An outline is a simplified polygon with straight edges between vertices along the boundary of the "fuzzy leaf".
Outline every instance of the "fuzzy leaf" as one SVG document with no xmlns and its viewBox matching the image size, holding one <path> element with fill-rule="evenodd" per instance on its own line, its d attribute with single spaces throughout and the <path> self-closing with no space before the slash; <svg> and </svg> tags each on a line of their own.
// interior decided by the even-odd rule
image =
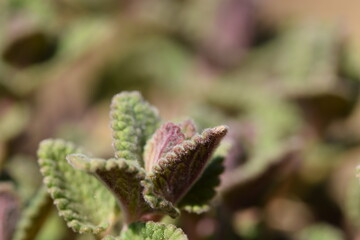
<svg viewBox="0 0 360 240">
<path fill-rule="evenodd" d="M 194 124 L 191 120 L 187 120 L 182 123 L 178 125 L 171 123 L 165 123 L 158 129 L 147 143 L 145 147 L 144 154 L 145 168 L 147 172 L 150 172 L 153 166 L 158 164 L 158 161 L 165 156 L 165 154 L 173 150 L 174 147 L 182 142 L 191 138 L 196 134 L 196 128 Z"/>
<path fill-rule="evenodd" d="M 128 229 L 122 233 L 120 237 L 114 237 L 108 236 L 102 240 L 188 240 L 187 236 L 184 233 L 181 229 L 171 224 L 167 224 L 151 222 L 137 222 L 130 225 Z"/>
<path fill-rule="evenodd" d="M 139 219 L 142 215 L 151 211 L 151 209 L 144 199 L 142 194 L 143 190 L 143 186 L 139 183 L 145 178 L 145 173 L 143 169 L 139 167 L 138 163 L 134 161 L 130 161 L 123 159 L 111 159 L 107 160 L 90 158 L 82 154 L 72 154 L 67 156 L 69 163 L 74 167 L 95 175 L 99 179 L 111 190 L 118 200 L 124 215 L 127 223 L 133 222 Z"/>
<path fill-rule="evenodd" d="M 149 175 L 149 177 L 154 185 L 154 194 L 165 197 L 164 198 L 174 204 L 176 204 L 184 196 L 201 175 L 211 155 L 221 140 L 227 134 L 227 127 L 223 126 L 218 126 L 218 127 L 207 129 L 200 135 L 196 135 L 189 140 L 186 140 L 176 146 L 162 158 L 161 158 L 156 166 L 155 165 Z"/>
<path fill-rule="evenodd" d="M 140 94 L 137 92 L 123 92 L 114 96 L 111 106 L 111 125 L 113 132 L 113 146 L 116 158 L 124 158 L 127 160 L 137 160 L 141 166 L 145 166 L 142 159 L 143 153 L 143 148 L 148 138 L 154 133 L 158 126 L 159 120 L 157 109 L 151 106 L 148 102 L 144 101 Z"/>
<path fill-rule="evenodd" d="M 170 217 L 175 218 L 179 216 L 180 215 L 180 211 L 171 202 L 167 200 L 163 197 L 155 193 L 154 186 L 153 182 L 150 179 L 146 178 L 145 180 L 140 183 L 144 186 L 144 188 L 143 195 L 145 200 L 153 209 L 157 209 L 158 212 L 165 213 L 169 215 Z"/>
<path fill-rule="evenodd" d="M 20 221 L 18 223 L 15 234 L 13 240 L 30 240 L 35 239 L 36 236 L 45 222 L 52 208 L 52 202 L 50 197 L 44 185 L 36 194 L 30 203 L 25 209 L 21 215 Z"/>
<path fill-rule="evenodd" d="M 114 199 L 110 192 L 95 178 L 88 174 L 73 168 L 66 160 L 66 155 L 80 152 L 72 144 L 61 140 L 45 140 L 41 142 L 38 152 L 40 170 L 44 177 L 44 182 L 59 211 L 59 215 L 63 217 L 69 226 L 75 231 L 81 233 L 89 233 L 98 234 L 106 230 L 112 221 L 115 203 Z"/>
<path fill-rule="evenodd" d="M 161 126 L 155 133 L 151 139 L 150 139 L 146 145 L 144 153 L 144 158 L 146 171 L 149 172 L 155 164 L 156 166 L 159 160 L 167 153 L 171 151 L 178 144 L 179 144 L 185 140 L 185 136 L 182 132 L 179 126 L 172 123 L 166 123 Z"/>
<path fill-rule="evenodd" d="M 186 120 L 180 124 L 181 129 L 184 134 L 186 139 L 190 139 L 191 138 L 197 133 L 195 124 L 194 123 L 192 120 L 188 119 L 189 120 Z"/>
<path fill-rule="evenodd" d="M 207 167 L 205 168 L 204 172 L 200 178 L 193 186 L 180 202 L 179 207 L 187 212 L 200 214 L 209 210 L 208 202 L 214 197 L 216 193 L 215 189 L 220 183 L 220 175 L 224 169 L 223 164 L 224 156 L 215 156 L 209 163 Z"/>
</svg>

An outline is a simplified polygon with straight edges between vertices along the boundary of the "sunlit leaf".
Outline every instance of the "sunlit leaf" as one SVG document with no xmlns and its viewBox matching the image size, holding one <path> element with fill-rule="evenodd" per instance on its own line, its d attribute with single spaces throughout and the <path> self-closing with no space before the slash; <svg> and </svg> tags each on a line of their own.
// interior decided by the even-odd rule
<svg viewBox="0 0 360 240">
<path fill-rule="evenodd" d="M 161 126 L 155 133 L 151 139 L 148 142 L 145 148 L 144 157 L 146 171 L 151 171 L 152 167 L 158 164 L 158 161 L 174 148 L 178 144 L 179 144 L 185 140 L 185 136 L 182 132 L 180 126 L 176 125 L 172 123 L 166 123 Z"/>
<path fill-rule="evenodd" d="M 158 165 L 154 166 L 149 176 L 154 185 L 154 193 L 159 196 L 163 196 L 168 201 L 175 204 L 182 198 L 201 175 L 211 155 L 227 132 L 227 127 L 223 126 L 218 126 L 218 127 L 207 129 L 200 135 L 196 135 L 190 140 L 186 140 L 179 144 L 158 161 Z"/>
<path fill-rule="evenodd" d="M 107 160 L 90 158 L 82 154 L 72 154 L 67 156 L 69 162 L 73 167 L 87 172 L 93 174 L 105 184 L 109 190 L 111 190 L 118 200 L 121 206 L 126 222 L 129 223 L 139 219 L 144 214 L 149 213 L 152 211 L 149 205 L 147 204 L 142 195 L 143 187 L 140 183 L 145 177 L 145 173 L 143 169 L 139 167 L 138 163 L 135 161 L 130 161 L 123 159 L 111 159 Z"/>
<path fill-rule="evenodd" d="M 157 110 L 148 103 L 144 101 L 140 94 L 137 92 L 123 92 L 113 97 L 111 108 L 111 125 L 113 132 L 113 146 L 115 150 L 115 154 L 116 158 L 124 158 L 127 160 L 135 160 L 139 162 L 142 167 L 144 165 L 142 160 L 143 152 L 143 148 L 147 140 L 155 131 L 158 126 L 159 119 Z"/>
<path fill-rule="evenodd" d="M 115 202 L 113 197 L 109 191 L 94 177 L 86 173 L 73 168 L 66 160 L 66 155 L 81 152 L 73 144 L 60 140 L 45 140 L 41 142 L 38 152 L 40 170 L 44 177 L 44 182 L 53 200 L 59 211 L 59 215 L 63 217 L 69 226 L 75 231 L 81 233 L 89 232 L 90 233 L 98 234 L 106 230 L 110 225 L 112 221 Z"/>
</svg>

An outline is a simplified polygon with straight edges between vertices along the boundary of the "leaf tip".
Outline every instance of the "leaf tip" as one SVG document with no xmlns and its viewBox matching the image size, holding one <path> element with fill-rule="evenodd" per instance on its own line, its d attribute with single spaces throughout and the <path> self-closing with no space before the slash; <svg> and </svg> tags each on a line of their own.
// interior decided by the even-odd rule
<svg viewBox="0 0 360 240">
<path fill-rule="evenodd" d="M 227 134 L 229 127 L 225 125 L 221 125 L 213 128 L 214 132 L 218 133 L 217 134 L 225 136 Z"/>
</svg>

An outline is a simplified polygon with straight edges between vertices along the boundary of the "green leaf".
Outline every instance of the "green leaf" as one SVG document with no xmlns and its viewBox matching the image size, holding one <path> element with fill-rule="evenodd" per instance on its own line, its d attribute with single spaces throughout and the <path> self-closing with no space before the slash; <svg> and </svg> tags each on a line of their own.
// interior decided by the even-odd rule
<svg viewBox="0 0 360 240">
<path fill-rule="evenodd" d="M 171 224 L 167 224 L 151 222 L 137 222 L 130 225 L 128 229 L 123 232 L 120 237 L 114 237 L 108 236 L 102 240 L 188 240 L 187 236 L 184 233 L 180 228 L 178 228 Z"/>
<path fill-rule="evenodd" d="M 145 166 L 142 159 L 143 153 L 143 149 L 146 142 L 155 131 L 158 128 L 159 120 L 157 109 L 144 100 L 138 92 L 123 92 L 114 96 L 111 106 L 111 125 L 113 132 L 113 145 L 116 158 L 124 158 L 127 160 L 135 160 L 139 162 L 141 166 Z"/>
<path fill-rule="evenodd" d="M 13 240 L 31 240 L 35 238 L 43 225 L 46 221 L 52 207 L 52 202 L 50 197 L 44 185 L 36 194 L 34 198 L 32 199 L 30 203 L 25 209 L 21 215 L 20 221 L 18 222 L 15 234 Z"/>
<path fill-rule="evenodd" d="M 80 153 L 79 149 L 75 148 L 73 144 L 60 140 L 45 140 L 40 143 L 38 153 L 40 169 L 44 177 L 44 182 L 59 212 L 59 215 L 63 217 L 69 226 L 75 231 L 81 233 L 89 233 L 98 234 L 106 230 L 110 225 L 114 217 L 114 212 L 115 202 L 113 197 L 109 191 L 94 177 L 88 174 L 73 168 L 66 160 L 67 154 Z"/>
<path fill-rule="evenodd" d="M 145 171 L 140 167 L 136 161 L 130 161 L 123 159 L 111 159 L 107 160 L 90 158 L 82 154 L 72 154 L 67 156 L 67 161 L 74 167 L 93 174 L 105 184 L 109 190 L 111 190 L 118 200 L 125 218 L 125 222 L 130 223 L 138 220 L 143 215 L 152 211 L 150 207 L 144 199 L 142 193 L 144 189 L 140 182 L 145 179 Z"/>
<path fill-rule="evenodd" d="M 224 169 L 223 164 L 224 156 L 215 156 L 209 163 L 204 172 L 200 178 L 193 186 L 180 202 L 179 207 L 187 212 L 200 214 L 209 210 L 208 202 L 214 197 L 216 193 L 215 189 L 220 183 L 220 175 Z"/>
<path fill-rule="evenodd" d="M 189 140 L 186 140 L 177 145 L 169 152 L 165 156 L 159 160 L 157 165 L 153 167 L 149 175 L 150 178 L 154 186 L 153 190 L 155 195 L 164 197 L 168 201 L 175 204 L 184 196 L 201 175 L 211 155 L 227 132 L 227 127 L 223 126 L 218 126 L 218 127 L 207 129 L 200 135 L 196 135 Z"/>
</svg>

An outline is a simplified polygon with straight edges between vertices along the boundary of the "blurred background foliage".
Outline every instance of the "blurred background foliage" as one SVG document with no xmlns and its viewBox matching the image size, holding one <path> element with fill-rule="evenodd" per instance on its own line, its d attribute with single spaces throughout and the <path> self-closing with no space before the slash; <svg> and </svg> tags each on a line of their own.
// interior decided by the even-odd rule
<svg viewBox="0 0 360 240">
<path fill-rule="evenodd" d="M 139 1 L 117 0 L 7 0 L 0 3 L 0 239 L 35 239 L 40 240 L 93 239 L 88 235 L 79 236 L 67 229 L 41 187 L 41 179 L 36 161 L 36 150 L 40 140 L 50 137 L 64 138 L 82 144 L 95 155 L 109 158 L 112 154 L 108 112 L 111 95 L 126 90 L 138 90 L 154 105 L 158 107 L 164 121 L 193 118 L 200 129 L 219 124 L 229 124 L 230 130 L 226 145 L 229 151 L 218 196 L 213 203 L 214 209 L 199 216 L 184 213 L 178 220 L 164 219 L 182 227 L 191 240 L 225 239 L 230 240 L 286 239 L 303 240 L 327 240 L 360 239 L 360 187 L 355 177 L 355 170 L 360 154 L 360 106 L 359 102 L 360 58 L 359 2 L 352 0 L 311 1 L 281 0 L 153 0 Z"/>
</svg>

